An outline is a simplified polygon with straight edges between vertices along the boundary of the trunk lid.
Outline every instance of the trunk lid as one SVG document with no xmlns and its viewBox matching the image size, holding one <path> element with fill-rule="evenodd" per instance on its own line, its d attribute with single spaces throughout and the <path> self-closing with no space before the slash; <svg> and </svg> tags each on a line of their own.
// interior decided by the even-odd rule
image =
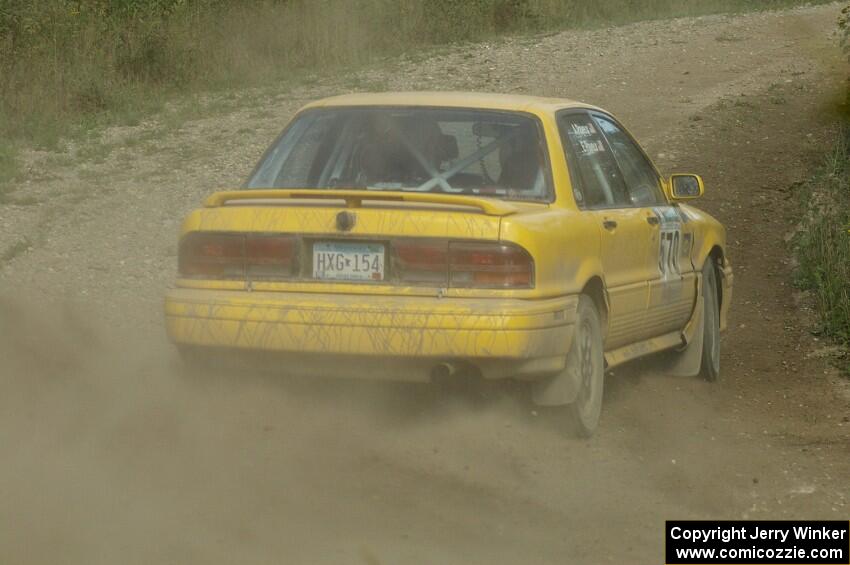
<svg viewBox="0 0 850 565">
<path fill-rule="evenodd" d="M 183 226 L 183 232 L 197 231 L 248 232 L 283 233 L 309 235 L 326 235 L 332 238 L 416 237 L 499 240 L 500 217 L 516 213 L 518 209 L 509 203 L 494 199 L 442 194 L 340 190 L 245 190 L 213 193 L 204 203 L 204 208 L 190 214 Z"/>
<path fill-rule="evenodd" d="M 340 190 L 259 190 L 215 193 L 207 199 L 203 208 L 194 211 L 185 219 L 181 244 L 181 286 L 225 288 L 244 282 L 244 288 L 258 290 L 373 293 L 382 292 L 419 294 L 449 287 L 448 265 L 439 263 L 448 261 L 448 248 L 462 242 L 499 242 L 501 217 L 517 213 L 521 208 L 500 200 L 461 195 Z M 204 268 L 222 260 L 215 248 L 198 265 L 194 275 L 185 275 L 184 255 L 196 253 L 205 244 L 207 234 L 224 234 L 223 254 L 239 255 L 238 245 L 245 246 L 247 261 L 244 266 L 226 270 L 226 276 L 203 276 Z M 292 264 L 276 262 L 274 257 L 263 257 L 255 265 L 252 249 L 269 250 L 283 249 L 294 248 Z M 291 239 L 290 243 L 270 240 L 282 235 Z M 230 236 L 245 238 L 243 243 L 235 242 Z M 509 267 L 492 267 L 504 272 Z"/>
</svg>

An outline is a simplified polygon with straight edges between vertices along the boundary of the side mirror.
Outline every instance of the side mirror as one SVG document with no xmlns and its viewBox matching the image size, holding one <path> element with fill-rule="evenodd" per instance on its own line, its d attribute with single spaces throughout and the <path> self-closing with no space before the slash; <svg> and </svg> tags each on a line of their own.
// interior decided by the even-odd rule
<svg viewBox="0 0 850 565">
<path fill-rule="evenodd" d="M 704 184 L 701 176 L 690 174 L 673 174 L 670 178 L 671 199 L 675 201 L 680 200 L 691 200 L 701 197 L 704 193 Z"/>
</svg>

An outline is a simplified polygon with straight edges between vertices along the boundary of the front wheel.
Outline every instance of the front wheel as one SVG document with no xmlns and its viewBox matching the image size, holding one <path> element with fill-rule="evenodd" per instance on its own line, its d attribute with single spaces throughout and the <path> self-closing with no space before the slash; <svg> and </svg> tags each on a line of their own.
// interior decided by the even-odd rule
<svg viewBox="0 0 850 565">
<path fill-rule="evenodd" d="M 699 374 L 704 379 L 711 382 L 717 381 L 720 374 L 720 324 L 719 301 L 717 271 L 713 260 L 708 258 L 702 271 L 704 311 L 703 319 L 704 325 L 704 340 Z"/>
<path fill-rule="evenodd" d="M 579 300 L 573 342 L 567 357 L 566 369 L 578 377 L 579 389 L 576 399 L 568 408 L 577 432 L 582 437 L 590 437 L 598 426 L 602 405 L 604 377 L 604 362 L 602 334 L 600 316 L 595 303 L 590 297 L 582 295 Z"/>
</svg>

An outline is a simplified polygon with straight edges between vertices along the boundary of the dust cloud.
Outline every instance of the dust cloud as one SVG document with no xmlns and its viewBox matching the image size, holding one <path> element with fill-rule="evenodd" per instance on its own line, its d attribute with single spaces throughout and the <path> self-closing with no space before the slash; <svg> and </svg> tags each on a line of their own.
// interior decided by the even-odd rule
<svg viewBox="0 0 850 565">
<path fill-rule="evenodd" d="M 580 563 L 658 555 L 661 517 L 721 514 L 737 506 L 750 481 L 704 471 L 713 464 L 760 474 L 767 463 L 725 429 L 707 383 L 640 378 L 643 370 L 609 377 L 603 428 L 590 443 L 571 438 L 559 412 L 534 409 L 524 387 L 506 382 L 449 389 L 424 385 L 288 377 L 282 374 L 231 369 L 187 371 L 159 328 L 108 323 L 88 306 L 5 298 L 0 301 L 0 440 L 4 464 L 0 468 L 0 563 L 269 563 L 562 563 L 565 555 Z M 628 541 L 621 546 L 599 546 L 614 531 Z M 739 463 L 745 450 L 751 461 Z M 645 520 L 647 510 L 659 520 Z"/>
<path fill-rule="evenodd" d="M 268 562 L 288 555 L 288 562 L 381 562 L 382 552 L 415 560 L 422 550 L 433 558 L 456 551 L 458 540 L 451 540 L 451 549 L 442 550 L 440 543 L 413 542 L 409 535 L 473 527 L 504 502 L 523 467 L 499 436 L 502 431 L 526 427 L 527 411 L 521 400 L 499 391 L 484 396 L 445 394 L 426 386 L 322 380 L 310 381 L 257 372 L 212 371 L 204 374 L 185 370 L 169 344 L 159 335 L 96 323 L 83 307 L 5 299 L 0 300 L 0 441 L 4 463 L 0 469 L 0 562 L 172 563 Z M 475 535 L 461 544 L 479 553 L 486 544 Z M 554 430 L 526 431 L 558 438 Z"/>
</svg>

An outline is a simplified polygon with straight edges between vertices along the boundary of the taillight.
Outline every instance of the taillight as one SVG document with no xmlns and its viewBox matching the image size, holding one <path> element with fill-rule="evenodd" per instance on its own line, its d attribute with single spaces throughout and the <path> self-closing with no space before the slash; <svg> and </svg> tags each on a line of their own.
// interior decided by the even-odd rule
<svg viewBox="0 0 850 565">
<path fill-rule="evenodd" d="M 412 240 L 397 240 L 392 242 L 392 247 L 394 251 L 394 270 L 396 277 L 399 281 L 413 284 L 432 284 L 436 286 L 446 286 L 448 277 L 448 241 L 442 241 Z"/>
<path fill-rule="evenodd" d="M 178 262 L 179 273 L 183 277 L 232 279 L 290 277 L 294 272 L 296 249 L 294 237 L 289 236 L 254 234 L 226 234 L 194 232 L 185 236 L 181 241 Z"/>
<path fill-rule="evenodd" d="M 295 241 L 293 237 L 287 236 L 261 236 L 247 235 L 246 240 L 245 251 L 247 276 L 252 279 L 288 277 L 293 274 L 295 259 Z"/>
<path fill-rule="evenodd" d="M 395 278 L 400 282 L 459 288 L 534 288 L 534 263 L 529 253 L 517 245 L 506 243 L 474 243 L 420 240 L 393 240 Z"/>
<path fill-rule="evenodd" d="M 450 255 L 449 269 L 450 275 L 449 287 L 481 288 L 532 288 L 534 284 L 534 263 L 529 253 L 524 249 L 513 244 L 497 243 L 453 243 L 449 245 Z"/>
<path fill-rule="evenodd" d="M 222 234 L 190 233 L 181 240 L 178 262 L 178 268 L 181 276 L 201 278 L 244 278 L 244 236 L 240 234 Z"/>
</svg>

